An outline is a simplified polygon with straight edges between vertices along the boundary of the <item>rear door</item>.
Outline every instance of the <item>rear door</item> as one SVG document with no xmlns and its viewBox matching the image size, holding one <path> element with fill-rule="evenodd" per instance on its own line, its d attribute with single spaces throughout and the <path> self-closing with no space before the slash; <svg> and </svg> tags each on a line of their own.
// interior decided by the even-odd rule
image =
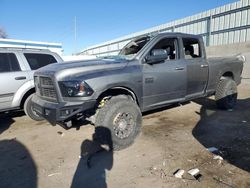
<svg viewBox="0 0 250 188">
<path fill-rule="evenodd" d="M 31 78 L 33 79 L 34 72 L 38 69 L 47 65 L 59 62 L 60 61 L 61 61 L 58 57 L 51 55 L 53 54 L 45 53 L 29 52 L 25 52 L 21 55 L 23 55 L 23 58 L 27 65 L 30 69 L 31 71 L 29 73 Z"/>
<path fill-rule="evenodd" d="M 12 103 L 13 98 L 17 90 L 29 79 L 28 77 L 28 73 L 26 72 L 24 67 L 21 62 L 16 53 L 4 52 L 0 52 L 0 103 L 0 110 L 5 110 L 11 108 L 13 108 Z"/>
<path fill-rule="evenodd" d="M 209 69 L 207 60 L 206 59 L 205 52 L 204 48 L 201 48 L 204 46 L 203 41 L 199 38 L 184 37 L 182 40 L 183 42 L 184 59 L 187 67 L 187 89 L 186 98 L 192 98 L 194 97 L 203 95 L 205 91 L 207 85 Z"/>
<path fill-rule="evenodd" d="M 56 63 L 58 62 L 54 56 L 50 54 L 42 53 L 23 53 L 24 56 L 31 70 L 33 70 L 33 71 L 50 64 Z"/>
</svg>

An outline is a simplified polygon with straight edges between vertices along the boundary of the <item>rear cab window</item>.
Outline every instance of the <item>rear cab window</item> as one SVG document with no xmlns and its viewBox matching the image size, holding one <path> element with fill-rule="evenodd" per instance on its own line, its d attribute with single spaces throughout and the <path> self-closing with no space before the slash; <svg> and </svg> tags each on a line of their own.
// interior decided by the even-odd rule
<svg viewBox="0 0 250 188">
<path fill-rule="evenodd" d="M 24 53 L 25 58 L 26 58 L 29 65 L 31 69 L 32 70 L 36 70 L 40 68 L 50 64 L 57 63 L 57 60 L 52 55 L 48 54 L 44 54 L 30 53 Z"/>
<path fill-rule="evenodd" d="M 15 54 L 13 53 L 0 53 L 0 73 L 10 72 L 14 72 L 21 71 L 19 64 L 19 63 Z"/>
<path fill-rule="evenodd" d="M 183 41 L 183 45 L 184 47 L 183 52 L 184 50 L 184 55 L 185 59 L 189 59 L 200 58 L 202 57 L 202 51 L 200 42 L 198 38 L 184 38 L 182 39 Z"/>
</svg>

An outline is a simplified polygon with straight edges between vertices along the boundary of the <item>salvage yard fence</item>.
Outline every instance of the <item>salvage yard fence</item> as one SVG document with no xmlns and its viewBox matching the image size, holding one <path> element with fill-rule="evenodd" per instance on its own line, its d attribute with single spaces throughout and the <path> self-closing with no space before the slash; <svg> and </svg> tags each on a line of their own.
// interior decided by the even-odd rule
<svg viewBox="0 0 250 188">
<path fill-rule="evenodd" d="M 206 46 L 214 46 L 231 44 L 236 43 L 243 43 L 250 40 L 250 0 L 242 0 L 234 3 L 229 4 L 213 9 L 191 16 L 164 24 L 139 32 L 128 35 L 100 44 L 85 49 L 79 54 L 86 55 L 94 55 L 99 56 L 116 55 L 128 42 L 137 37 L 165 32 L 178 32 L 201 35 L 203 38 Z"/>
</svg>

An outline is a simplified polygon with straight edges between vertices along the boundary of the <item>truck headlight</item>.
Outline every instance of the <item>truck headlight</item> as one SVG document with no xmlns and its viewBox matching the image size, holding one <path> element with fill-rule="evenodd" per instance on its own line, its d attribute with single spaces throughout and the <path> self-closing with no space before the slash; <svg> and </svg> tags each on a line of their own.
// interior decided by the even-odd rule
<svg viewBox="0 0 250 188">
<path fill-rule="evenodd" d="M 79 81 L 62 81 L 58 83 L 63 97 L 80 97 L 91 96 L 93 93 L 93 91 L 87 83 Z"/>
</svg>

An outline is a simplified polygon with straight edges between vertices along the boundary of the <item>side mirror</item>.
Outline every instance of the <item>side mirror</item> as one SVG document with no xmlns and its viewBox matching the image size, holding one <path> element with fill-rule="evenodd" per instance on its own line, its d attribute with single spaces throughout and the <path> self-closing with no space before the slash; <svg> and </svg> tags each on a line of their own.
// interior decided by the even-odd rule
<svg viewBox="0 0 250 188">
<path fill-rule="evenodd" d="M 158 63 L 167 59 L 169 55 L 167 51 L 163 49 L 155 49 L 151 51 L 151 55 L 150 55 L 145 58 L 145 62 L 149 64 L 151 64 Z"/>
</svg>

